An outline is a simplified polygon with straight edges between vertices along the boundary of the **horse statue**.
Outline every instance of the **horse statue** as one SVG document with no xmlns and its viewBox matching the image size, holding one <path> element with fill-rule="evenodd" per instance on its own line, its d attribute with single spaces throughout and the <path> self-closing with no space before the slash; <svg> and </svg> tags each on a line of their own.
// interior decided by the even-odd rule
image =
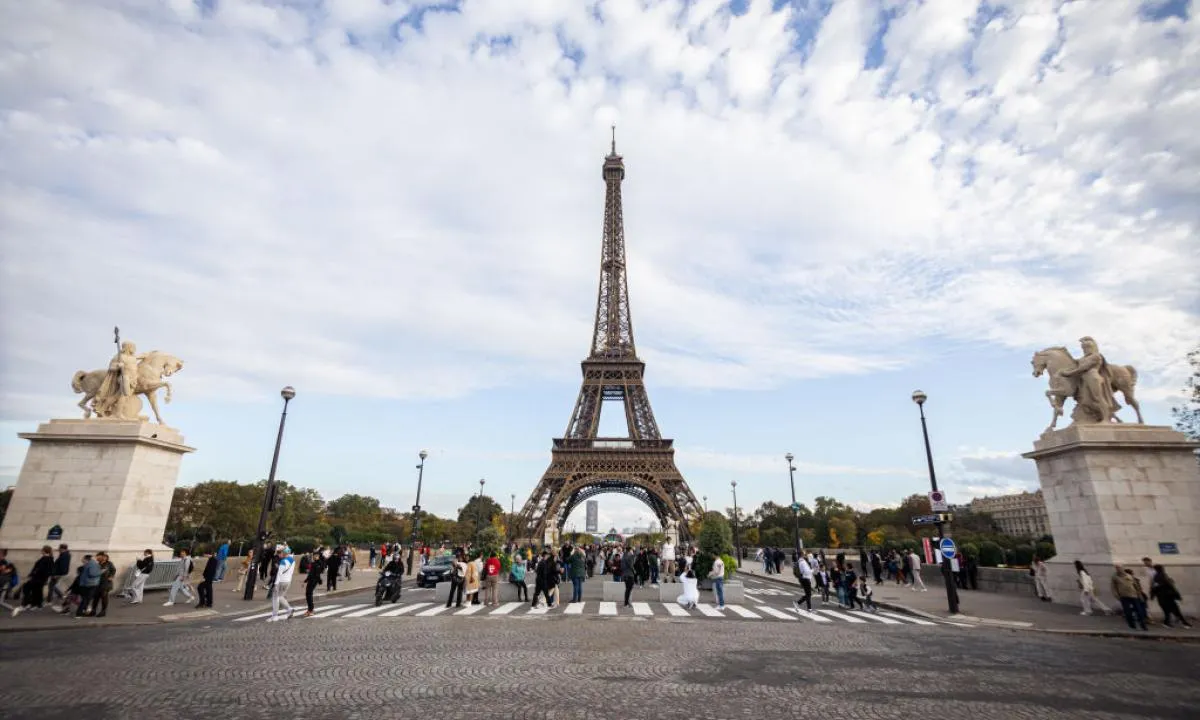
<svg viewBox="0 0 1200 720">
<path fill-rule="evenodd" d="M 103 410 L 96 405 L 109 370 L 79 371 L 72 378 L 72 388 L 75 393 L 84 393 L 84 398 L 77 404 L 84 412 L 84 419 L 90 419 L 95 411 L 96 416 L 131 420 L 135 419 L 146 420 L 145 416 L 140 415 L 142 405 L 138 395 L 146 397 L 153 411 L 157 424 L 164 424 L 157 405 L 157 391 L 162 388 L 166 389 L 164 400 L 170 404 L 172 397 L 172 385 L 163 379 L 171 376 L 183 369 L 183 362 L 170 354 L 155 350 L 137 357 L 137 371 L 130 388 L 130 395 L 99 399 L 106 400 L 105 407 L 111 406 L 111 411 Z"/>
<path fill-rule="evenodd" d="M 1049 432 L 1055 429 L 1058 419 L 1063 415 L 1065 399 L 1072 398 L 1078 400 L 1080 380 L 1078 376 L 1063 373 L 1077 371 L 1079 363 L 1065 346 L 1054 346 L 1035 352 L 1032 358 L 1033 377 L 1039 377 L 1044 373 L 1048 374 L 1049 388 L 1045 394 L 1052 407 L 1053 413 L 1051 422 L 1044 432 Z M 1116 414 L 1122 407 L 1115 397 L 1115 392 L 1120 391 L 1126 403 L 1135 410 L 1139 425 L 1144 422 L 1134 391 L 1139 376 L 1134 366 L 1111 364 L 1104 362 L 1101 371 L 1107 383 L 1107 392 L 1111 397 L 1110 409 L 1104 422 L 1123 422 Z"/>
</svg>

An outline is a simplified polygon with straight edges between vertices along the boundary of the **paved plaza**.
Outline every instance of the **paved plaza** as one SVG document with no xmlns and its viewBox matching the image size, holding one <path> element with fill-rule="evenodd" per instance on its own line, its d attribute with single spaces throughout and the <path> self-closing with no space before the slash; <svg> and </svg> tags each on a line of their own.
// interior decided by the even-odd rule
<svg viewBox="0 0 1200 720">
<path fill-rule="evenodd" d="M 860 719 L 931 717 L 1010 720 L 1022 718 L 1193 718 L 1200 703 L 1200 648 L 1183 644 L 1048 636 L 987 628 L 970 630 L 941 626 L 703 621 L 699 619 L 579 618 L 577 623 L 536 619 L 501 621 L 441 615 L 437 617 L 253 623 L 207 622 L 5 634 L 0 670 L 0 706 L 10 718 L 269 718 L 538 718 L 608 720 L 639 718 L 706 719 L 808 717 Z"/>
</svg>

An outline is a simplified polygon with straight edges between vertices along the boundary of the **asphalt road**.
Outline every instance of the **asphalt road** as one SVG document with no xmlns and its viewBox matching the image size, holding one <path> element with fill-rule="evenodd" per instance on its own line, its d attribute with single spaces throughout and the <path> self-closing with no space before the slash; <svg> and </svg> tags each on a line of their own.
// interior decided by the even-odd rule
<svg viewBox="0 0 1200 720">
<path fill-rule="evenodd" d="M 0 672 L 0 716 L 8 718 L 268 718 L 539 718 L 600 720 L 818 717 L 870 720 L 878 718 L 968 718 L 975 720 L 1037 718 L 1195 718 L 1200 702 L 1200 647 L 1174 643 L 1062 636 L 1004 630 L 930 625 L 619 616 L 440 615 L 233 623 L 229 619 L 131 628 L 97 628 L 4 634 Z"/>
</svg>

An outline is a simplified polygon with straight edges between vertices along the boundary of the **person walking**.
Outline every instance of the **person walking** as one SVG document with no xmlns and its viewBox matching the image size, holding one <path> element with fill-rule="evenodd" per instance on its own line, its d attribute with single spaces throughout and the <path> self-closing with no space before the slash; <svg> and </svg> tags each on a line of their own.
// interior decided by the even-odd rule
<svg viewBox="0 0 1200 720">
<path fill-rule="evenodd" d="M 132 605 L 141 604 L 143 600 L 144 589 L 149 576 L 153 569 L 154 565 L 153 553 L 151 549 L 146 549 L 142 558 L 137 560 L 134 571 L 129 604 Z"/>
<path fill-rule="evenodd" d="M 1098 600 L 1095 596 L 1094 582 L 1081 561 L 1077 560 L 1073 562 L 1077 575 L 1077 584 L 1080 590 L 1080 600 L 1082 608 L 1081 615 L 1090 616 L 1094 607 L 1099 610 L 1103 616 L 1110 613 L 1110 609 Z"/>
<path fill-rule="evenodd" d="M 113 587 L 116 568 L 106 552 L 101 552 L 96 555 L 96 562 L 99 566 L 101 571 L 101 578 L 93 601 L 91 614 L 97 617 L 104 617 L 107 613 L 109 597 Z"/>
<path fill-rule="evenodd" d="M 911 576 L 911 589 L 915 591 L 919 589 L 921 591 L 928 591 L 921 576 L 921 560 L 915 550 L 910 552 L 908 565 L 909 565 Z"/>
<path fill-rule="evenodd" d="M 632 548 L 628 548 L 621 560 L 621 576 L 625 583 L 624 604 L 625 607 L 630 607 L 630 601 L 631 593 L 637 580 L 636 567 L 636 555 Z"/>
<path fill-rule="evenodd" d="M 329 554 L 327 565 L 327 579 L 326 588 L 327 592 L 336 590 L 340 570 L 342 561 L 341 549 L 339 548 Z"/>
<path fill-rule="evenodd" d="M 58 547 L 58 555 L 55 559 L 51 575 L 49 579 L 46 602 L 53 604 L 56 596 L 65 602 L 65 595 L 58 586 L 60 579 L 69 576 L 72 571 L 71 564 L 71 556 L 67 544 L 63 543 Z"/>
<path fill-rule="evenodd" d="M 213 582 L 222 582 L 227 571 L 227 561 L 230 550 L 231 540 L 227 539 L 219 546 L 216 555 L 218 565 L 215 577 Z"/>
<path fill-rule="evenodd" d="M 295 558 L 286 546 L 277 551 L 278 562 L 276 563 L 273 575 L 272 612 L 267 621 L 271 622 L 283 619 L 291 619 L 294 614 L 295 610 L 287 599 L 286 595 L 290 587 L 295 567 Z M 280 605 L 288 609 L 286 618 L 279 618 Z"/>
<path fill-rule="evenodd" d="M 32 567 L 22 588 L 22 601 L 20 606 L 13 609 L 12 616 L 17 616 L 20 612 L 31 609 L 41 609 L 44 603 L 44 589 L 54 571 L 53 552 L 51 546 L 44 546 L 39 557 Z"/>
<path fill-rule="evenodd" d="M 222 566 L 222 561 L 219 556 L 210 551 L 205 553 L 207 559 L 202 572 L 202 581 L 197 585 L 198 602 L 195 608 L 213 608 L 213 586 Z"/>
<path fill-rule="evenodd" d="M 812 609 L 811 604 L 814 574 L 811 565 L 807 562 L 800 562 L 798 565 L 800 576 L 799 581 L 804 594 L 801 598 L 793 601 L 794 608 L 799 609 L 802 602 L 805 606 L 810 613 Z"/>
<path fill-rule="evenodd" d="M 527 567 L 525 559 L 518 553 L 512 557 L 510 568 L 509 582 L 516 588 L 517 602 L 529 602 L 528 588 L 526 583 Z"/>
<path fill-rule="evenodd" d="M 717 608 L 721 610 L 725 609 L 723 589 L 724 585 L 725 567 L 724 563 L 720 556 L 714 558 L 713 565 L 708 577 L 711 581 L 717 602 Z M 797 563 L 797 566 L 802 565 L 808 566 L 806 563 Z"/>
<path fill-rule="evenodd" d="M 315 613 L 314 594 L 324 578 L 325 568 L 325 560 L 319 547 L 310 556 L 305 582 L 305 599 L 307 608 L 304 617 L 312 617 Z"/>
<path fill-rule="evenodd" d="M 1034 563 L 1033 572 L 1035 583 L 1035 589 L 1039 598 L 1043 601 L 1048 602 L 1052 601 L 1048 583 L 1048 569 L 1044 562 L 1041 558 L 1037 558 Z"/>
<path fill-rule="evenodd" d="M 194 564 L 186 549 L 180 549 L 179 554 L 179 565 L 175 579 L 169 591 L 168 599 L 164 604 L 165 608 L 175 604 L 176 593 L 182 592 L 189 603 L 194 599 L 191 577 L 194 568 Z"/>
<path fill-rule="evenodd" d="M 77 610 L 74 617 L 78 618 L 90 613 L 88 609 L 95 597 L 101 582 L 103 571 L 95 559 L 90 555 L 86 555 L 78 578 L 77 587 L 79 598 Z"/>
<path fill-rule="evenodd" d="M 1150 588 L 1150 597 L 1157 600 L 1164 614 L 1163 626 L 1172 627 L 1172 617 L 1177 618 L 1184 628 L 1192 628 L 1182 613 L 1178 604 L 1182 597 L 1173 580 L 1167 576 L 1163 565 L 1155 563 L 1152 567 L 1154 573 Z"/>
<path fill-rule="evenodd" d="M 1132 629 L 1148 630 L 1144 609 L 1144 605 L 1141 600 L 1142 593 L 1137 582 L 1131 571 L 1127 571 L 1119 564 L 1114 564 L 1114 571 L 1110 581 L 1112 593 L 1120 602 L 1124 617 L 1128 625 Z"/>
</svg>

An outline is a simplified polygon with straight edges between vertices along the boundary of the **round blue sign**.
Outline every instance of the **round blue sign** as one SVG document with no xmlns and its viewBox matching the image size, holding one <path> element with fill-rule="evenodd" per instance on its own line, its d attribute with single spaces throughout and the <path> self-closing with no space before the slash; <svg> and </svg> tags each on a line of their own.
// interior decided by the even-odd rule
<svg viewBox="0 0 1200 720">
<path fill-rule="evenodd" d="M 954 559 L 957 553 L 957 549 L 954 541 L 950 538 L 942 538 L 939 543 L 939 551 L 947 558 Z"/>
</svg>

